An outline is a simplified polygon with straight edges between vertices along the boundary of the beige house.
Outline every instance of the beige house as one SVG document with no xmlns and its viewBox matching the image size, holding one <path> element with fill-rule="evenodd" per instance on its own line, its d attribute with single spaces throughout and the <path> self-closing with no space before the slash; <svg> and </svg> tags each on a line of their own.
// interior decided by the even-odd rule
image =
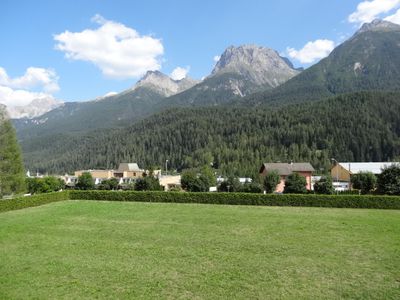
<svg viewBox="0 0 400 300">
<path fill-rule="evenodd" d="M 174 187 L 181 187 L 181 175 L 177 175 L 171 176 L 173 175 L 169 175 L 165 176 L 160 176 L 159 178 L 159 182 L 161 186 L 163 186 L 165 191 L 167 191 Z"/>
<path fill-rule="evenodd" d="M 94 179 L 95 178 L 109 179 L 113 177 L 114 177 L 114 171 L 112 170 L 78 170 L 80 171 L 75 171 L 75 172 L 74 176 L 77 177 L 81 176 L 84 173 L 90 173 Z"/>
<path fill-rule="evenodd" d="M 297 173 L 302 176 L 306 178 L 306 189 L 311 191 L 312 184 L 311 180 L 312 174 L 315 170 L 310 163 L 264 163 L 261 167 L 259 172 L 261 176 L 267 176 L 268 172 L 275 171 L 280 175 L 280 182 L 277 186 L 275 192 L 278 193 L 282 193 L 284 189 L 286 177 L 293 173 Z"/>
<path fill-rule="evenodd" d="M 117 178 L 138 178 L 143 177 L 143 174 L 145 174 L 145 170 L 139 168 L 138 164 L 136 163 L 120 163 L 117 171 L 114 171 L 114 175 L 113 176 Z"/>
</svg>

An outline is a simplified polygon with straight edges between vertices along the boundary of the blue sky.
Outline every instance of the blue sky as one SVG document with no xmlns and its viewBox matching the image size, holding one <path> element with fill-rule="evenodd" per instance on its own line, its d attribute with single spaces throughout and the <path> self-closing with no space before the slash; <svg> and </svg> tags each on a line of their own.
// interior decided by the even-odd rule
<svg viewBox="0 0 400 300">
<path fill-rule="evenodd" d="M 389 18 L 393 21 L 400 21 L 400 0 L 378 0 L 364 1 L 342 0 L 332 1 L 310 0 L 275 1 L 249 0 L 192 1 L 174 0 L 166 1 L 158 0 L 136 1 L 105 0 L 63 1 L 37 1 L 1 0 L 0 5 L 0 102 L 9 105 L 26 105 L 32 97 L 43 97 L 47 95 L 66 101 L 79 101 L 93 99 L 112 91 L 119 92 L 132 86 L 140 77 L 146 69 L 157 69 L 169 75 L 177 68 L 174 74 L 178 79 L 188 71 L 188 76 L 199 79 L 209 74 L 215 64 L 214 58 L 219 55 L 230 45 L 253 44 L 269 47 L 288 57 L 297 66 L 308 67 L 330 53 L 332 48 L 353 34 L 363 21 L 370 21 L 376 17 Z"/>
</svg>

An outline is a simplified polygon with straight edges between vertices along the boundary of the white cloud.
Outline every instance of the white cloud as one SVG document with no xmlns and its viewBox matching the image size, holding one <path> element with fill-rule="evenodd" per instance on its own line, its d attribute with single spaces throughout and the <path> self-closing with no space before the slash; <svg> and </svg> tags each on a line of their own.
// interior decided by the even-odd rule
<svg viewBox="0 0 400 300">
<path fill-rule="evenodd" d="M 175 68 L 171 73 L 170 76 L 173 80 L 180 80 L 186 77 L 190 69 L 190 67 L 188 66 L 184 68 L 180 67 Z"/>
<path fill-rule="evenodd" d="M 213 57 L 214 62 L 218 62 L 220 60 L 221 56 L 217 55 Z"/>
<path fill-rule="evenodd" d="M 14 88 L 27 89 L 38 88 L 42 89 L 47 92 L 51 93 L 55 92 L 59 90 L 58 81 L 58 77 L 54 70 L 41 68 L 31 67 L 28 68 L 23 76 L 14 78 L 9 78 L 8 74 L 4 68 L 0 67 L 0 85 L 9 87 Z"/>
<path fill-rule="evenodd" d="M 10 107 L 28 105 L 33 99 L 54 98 L 51 94 L 59 90 L 58 81 L 58 76 L 54 70 L 41 68 L 31 67 L 28 68 L 23 76 L 14 78 L 10 78 L 4 68 L 0 67 L 0 103 Z"/>
<path fill-rule="evenodd" d="M 392 15 L 389 16 L 384 19 L 387 21 L 389 21 L 393 23 L 400 24 L 400 9 L 398 9 L 397 12 Z"/>
<path fill-rule="evenodd" d="M 113 78 L 138 78 L 144 74 L 149 70 L 159 70 L 161 67 L 161 55 L 165 52 L 161 40 L 149 36 L 141 35 L 135 30 L 117 22 L 107 20 L 99 15 L 95 15 L 91 20 L 100 25 L 98 29 L 86 29 L 80 32 L 72 32 L 68 31 L 55 35 L 54 38 L 57 43 L 55 49 L 65 52 L 65 56 L 69 59 L 87 61 L 92 63 L 98 67 L 104 75 Z"/>
<path fill-rule="evenodd" d="M 348 21 L 351 23 L 356 23 L 360 24 L 372 21 L 382 14 L 388 13 L 399 6 L 400 6 L 400 0 L 373 0 L 371 1 L 364 1 L 358 4 L 356 11 L 348 16 Z"/>
<path fill-rule="evenodd" d="M 288 47 L 287 50 L 288 55 L 293 59 L 295 59 L 302 63 L 312 63 L 316 61 L 329 55 L 332 50 L 334 49 L 335 45 L 333 41 L 325 39 L 320 39 L 308 42 L 302 49 L 298 50 Z"/>
<path fill-rule="evenodd" d="M 5 105 L 9 107 L 20 106 L 25 106 L 30 104 L 33 100 L 38 99 L 51 98 L 53 97 L 49 94 L 41 92 L 34 92 L 23 90 L 15 90 L 9 87 L 4 86 L 0 86 L 0 103 Z"/>
</svg>

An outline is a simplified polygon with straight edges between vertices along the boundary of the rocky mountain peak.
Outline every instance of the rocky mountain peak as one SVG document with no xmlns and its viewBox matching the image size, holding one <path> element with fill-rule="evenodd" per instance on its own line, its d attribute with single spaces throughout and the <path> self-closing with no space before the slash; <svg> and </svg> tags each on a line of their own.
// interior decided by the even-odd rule
<svg viewBox="0 0 400 300">
<path fill-rule="evenodd" d="M 364 23 L 362 26 L 356 33 L 357 34 L 370 31 L 400 31 L 400 25 L 388 21 L 377 19 L 376 19 L 369 23 Z"/>
<path fill-rule="evenodd" d="M 255 45 L 243 45 L 238 47 L 232 46 L 228 47 L 221 56 L 213 70 L 211 76 L 223 73 L 237 73 L 252 81 L 258 85 L 268 85 L 272 87 L 275 87 L 286 81 L 300 72 L 292 67 L 293 66 L 287 58 L 282 58 L 275 50 L 268 48 Z"/>
<path fill-rule="evenodd" d="M 181 92 L 193 86 L 199 82 L 188 77 L 180 80 L 173 80 L 168 76 L 159 71 L 148 71 L 143 77 L 143 78 L 139 80 L 133 88 L 134 90 L 140 87 L 144 87 L 149 88 L 157 92 L 166 97 L 168 97 Z"/>
<path fill-rule="evenodd" d="M 61 100 L 57 100 L 50 96 L 46 97 L 38 98 L 31 101 L 28 105 L 20 106 L 11 106 L 7 107 L 8 112 L 11 118 L 15 119 L 26 118 L 31 119 L 42 115 L 64 104 Z"/>
</svg>

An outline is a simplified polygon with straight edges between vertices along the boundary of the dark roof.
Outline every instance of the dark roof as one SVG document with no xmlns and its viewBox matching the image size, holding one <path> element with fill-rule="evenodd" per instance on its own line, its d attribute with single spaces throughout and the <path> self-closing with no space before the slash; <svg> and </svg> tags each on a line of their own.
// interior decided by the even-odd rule
<svg viewBox="0 0 400 300">
<path fill-rule="evenodd" d="M 260 173 L 262 173 L 266 168 L 267 172 L 273 170 L 277 171 L 279 175 L 289 175 L 293 173 L 294 172 L 311 172 L 315 171 L 311 164 L 309 163 L 264 163 L 260 169 Z"/>
</svg>

